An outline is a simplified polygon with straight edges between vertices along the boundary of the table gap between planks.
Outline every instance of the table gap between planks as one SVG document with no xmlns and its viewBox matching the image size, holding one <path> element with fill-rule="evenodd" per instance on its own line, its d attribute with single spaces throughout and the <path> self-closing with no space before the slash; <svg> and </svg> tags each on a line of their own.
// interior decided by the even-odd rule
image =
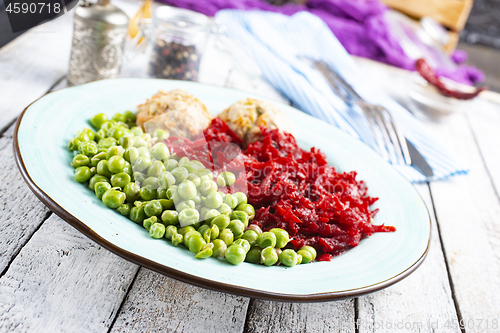
<svg viewBox="0 0 500 333">
<path fill-rule="evenodd" d="M 493 322 L 500 312 L 500 229 L 497 221 L 500 211 L 499 189 L 500 183 L 500 162 L 498 157 L 500 116 L 499 107 L 479 99 L 473 111 L 428 124 L 471 165 L 470 175 L 446 181 L 416 186 L 430 210 L 433 231 L 429 255 L 420 268 L 406 279 L 382 291 L 361 297 L 333 302 L 306 304 L 285 303 L 257 300 L 206 290 L 177 281 L 131 263 L 115 255 L 88 239 L 47 209 L 32 193 L 21 178 L 13 158 L 12 148 L 13 122 L 27 105 L 48 91 L 64 87 L 71 40 L 72 15 L 66 15 L 26 33 L 0 50 L 0 89 L 4 98 L 0 110 L 0 168 L 3 180 L 0 191 L 0 332 L 69 332 L 137 332 L 141 331 L 208 332 L 378 332 L 399 331 L 422 332 L 494 332 Z M 244 90 L 282 101 L 288 102 L 262 79 L 251 78 L 233 67 L 224 54 L 210 46 L 203 60 L 200 81 Z M 377 72 L 382 66 L 362 64 L 368 73 L 377 74 L 378 81 L 384 77 L 394 83 L 397 77 Z M 120 1 L 118 5 L 134 10 L 137 4 Z M 134 75 L 134 70 L 125 68 L 124 76 Z M 489 319 L 489 328 L 484 326 Z"/>
</svg>

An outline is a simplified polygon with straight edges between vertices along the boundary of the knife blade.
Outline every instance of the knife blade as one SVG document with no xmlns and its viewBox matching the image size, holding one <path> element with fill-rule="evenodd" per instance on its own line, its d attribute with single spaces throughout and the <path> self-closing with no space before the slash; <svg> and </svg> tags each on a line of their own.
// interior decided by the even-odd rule
<svg viewBox="0 0 500 333">
<path fill-rule="evenodd" d="M 408 149 L 411 159 L 411 166 L 417 169 L 418 170 L 427 177 L 431 177 L 434 176 L 433 170 L 425 159 L 409 140 L 407 138 L 406 141 Z"/>
</svg>

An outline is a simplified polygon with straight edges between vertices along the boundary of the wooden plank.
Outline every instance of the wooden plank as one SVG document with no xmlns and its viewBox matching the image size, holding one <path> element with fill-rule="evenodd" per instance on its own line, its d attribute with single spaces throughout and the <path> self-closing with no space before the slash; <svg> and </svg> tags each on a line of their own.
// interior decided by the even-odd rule
<svg viewBox="0 0 500 333">
<path fill-rule="evenodd" d="M 249 298 L 239 297 L 192 286 L 172 279 L 147 269 L 142 268 L 110 332 L 238 332 L 242 332 Z"/>
<path fill-rule="evenodd" d="M 408 15 L 419 18 L 426 16 L 431 17 L 452 30 L 458 31 L 462 30 L 466 22 L 473 4 L 473 0 L 443 0 L 439 1 L 427 0 L 381 0 L 389 6 Z"/>
<path fill-rule="evenodd" d="M 444 144 L 459 152 L 462 158 L 469 164 L 470 172 L 467 176 L 456 177 L 449 181 L 431 183 L 431 189 L 434 205 L 455 294 L 461 316 L 465 324 L 466 332 L 473 332 L 496 331 L 492 326 L 492 321 L 497 320 L 500 312 L 500 225 L 497 220 L 500 215 L 500 203 L 495 191 L 479 150 L 475 142 L 466 117 L 460 113 L 447 118 L 445 122 L 427 124 L 432 130 L 439 131 L 443 134 Z"/>
<path fill-rule="evenodd" d="M 247 316 L 248 320 L 245 329 L 245 333 L 270 332 L 270 333 L 287 332 L 355 332 L 355 322 L 354 299 L 320 303 L 283 303 L 271 301 L 256 300 L 252 302 Z"/>
<path fill-rule="evenodd" d="M 360 333 L 365 332 L 409 331 L 422 332 L 460 332 L 458 325 L 458 319 L 452 296 L 448 275 L 437 228 L 429 189 L 427 184 L 416 185 L 416 187 L 428 207 L 432 222 L 432 235 L 429 253 L 423 264 L 411 275 L 402 281 L 382 291 L 365 296 L 359 297 L 358 306 L 358 317 L 357 322 Z"/>
<path fill-rule="evenodd" d="M 496 189 L 497 197 L 500 193 L 500 156 L 498 148 L 500 147 L 500 103 L 494 103 L 481 99 L 474 100 L 475 106 L 467 114 L 475 139 L 478 145 L 492 181 Z"/>
<path fill-rule="evenodd" d="M 40 228 L 11 264 L 7 272 L 0 280 L 0 331 L 33 332 L 106 332 L 110 325 L 139 267 L 119 257 L 99 246 L 55 215 L 52 215 Z"/>
<path fill-rule="evenodd" d="M 25 107 L 49 90 L 52 85 L 65 75 L 69 59 L 72 30 L 72 15 L 64 15 L 56 19 L 33 29 L 25 33 L 4 47 L 0 49 L 0 90 L 4 99 L 0 106 L 0 133 L 22 112 Z"/>
<path fill-rule="evenodd" d="M 40 225 L 48 216 L 50 212 L 35 196 L 26 185 L 20 174 L 13 158 L 12 141 L 14 126 L 12 125 L 4 134 L 0 139 L 0 173 L 3 177 L 0 186 L 0 274 L 6 269 L 9 264 Z"/>
</svg>

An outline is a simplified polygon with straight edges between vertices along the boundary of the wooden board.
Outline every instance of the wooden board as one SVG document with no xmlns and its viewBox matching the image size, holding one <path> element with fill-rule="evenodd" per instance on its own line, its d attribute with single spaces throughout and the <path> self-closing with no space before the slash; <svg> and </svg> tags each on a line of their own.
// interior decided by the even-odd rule
<svg viewBox="0 0 500 333">
<path fill-rule="evenodd" d="M 389 6 L 397 10 L 414 17 L 419 18 L 426 16 L 431 17 L 450 29 L 457 31 L 461 31 L 464 27 L 473 4 L 473 0 L 441 0 L 437 1 L 431 0 L 381 0 Z"/>
<path fill-rule="evenodd" d="M 57 216 L 53 214 L 34 235 L 11 264 L 9 269 L 0 280 L 0 332 L 14 331 L 22 332 L 105 332 L 109 327 L 139 267 L 123 259 L 96 244 Z"/>
<path fill-rule="evenodd" d="M 358 324 L 359 332 L 375 332 L 400 331 L 431 332 L 434 328 L 436 332 L 449 332 L 460 333 L 460 328 L 446 327 L 447 323 L 451 325 L 459 323 L 449 282 L 447 270 L 436 223 L 430 191 L 427 184 L 421 184 L 416 187 L 427 205 L 432 221 L 432 236 L 430 248 L 427 258 L 418 270 L 402 281 L 382 291 L 365 296 L 359 297 L 358 306 Z"/>
</svg>

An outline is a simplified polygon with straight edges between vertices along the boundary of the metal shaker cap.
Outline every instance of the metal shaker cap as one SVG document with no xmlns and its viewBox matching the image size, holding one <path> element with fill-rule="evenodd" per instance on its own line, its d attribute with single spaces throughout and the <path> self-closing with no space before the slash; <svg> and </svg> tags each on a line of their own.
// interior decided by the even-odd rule
<svg viewBox="0 0 500 333">
<path fill-rule="evenodd" d="M 127 27 L 129 19 L 127 15 L 120 9 L 110 4 L 110 0 L 100 0 L 96 3 L 84 2 L 81 6 L 77 6 L 75 10 L 75 16 L 77 16 L 81 19 L 89 21 L 98 22 L 98 23 L 113 27 Z"/>
</svg>

